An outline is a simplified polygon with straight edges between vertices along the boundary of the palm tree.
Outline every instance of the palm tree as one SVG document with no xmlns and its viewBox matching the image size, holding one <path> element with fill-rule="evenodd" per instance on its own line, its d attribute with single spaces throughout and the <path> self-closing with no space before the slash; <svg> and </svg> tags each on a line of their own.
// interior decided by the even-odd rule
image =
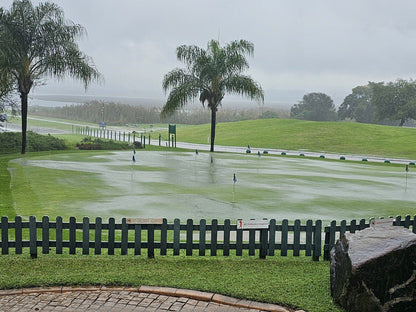
<svg viewBox="0 0 416 312">
<path fill-rule="evenodd" d="M 6 77 L 13 82 L 14 87 L 20 95 L 21 101 L 22 131 L 22 149 L 20 153 L 24 154 L 26 150 L 27 113 L 28 109 L 28 95 L 32 87 L 38 83 L 42 83 L 46 77 L 54 77 L 60 79 L 70 76 L 83 82 L 86 89 L 92 80 L 99 80 L 101 76 L 95 67 L 91 59 L 79 50 L 76 40 L 85 33 L 83 27 L 65 19 L 63 10 L 55 4 L 46 2 L 34 7 L 29 0 L 15 0 L 9 11 L 0 8 L 0 77 Z"/>
<path fill-rule="evenodd" d="M 211 40 L 207 46 L 207 51 L 196 46 L 190 46 L 182 45 L 177 48 L 177 58 L 186 64 L 186 69 L 175 69 L 165 75 L 163 82 L 163 88 L 166 93 L 170 89 L 167 101 L 162 110 L 162 117 L 171 114 L 177 109 L 182 107 L 199 96 L 199 100 L 205 108 L 205 102 L 211 111 L 211 146 L 210 151 L 214 152 L 214 147 L 216 120 L 216 113 L 226 92 L 241 95 L 263 102 L 264 96 L 261 86 L 249 77 L 241 73 L 249 67 L 245 54 L 252 55 L 254 50 L 254 45 L 250 42 L 243 40 L 233 41 L 222 48 L 217 40 Z"/>
</svg>

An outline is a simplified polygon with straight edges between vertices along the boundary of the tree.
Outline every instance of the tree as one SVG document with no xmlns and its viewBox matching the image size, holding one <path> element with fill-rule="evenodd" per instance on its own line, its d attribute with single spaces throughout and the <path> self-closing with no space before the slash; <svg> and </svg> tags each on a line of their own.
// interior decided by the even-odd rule
<svg viewBox="0 0 416 312">
<path fill-rule="evenodd" d="M 210 151 L 214 152 L 214 146 L 217 111 L 225 94 L 229 93 L 241 95 L 263 102 L 264 96 L 261 86 L 250 77 L 242 74 L 249 67 L 245 54 L 252 55 L 254 51 L 254 45 L 250 42 L 243 40 L 233 41 L 222 48 L 217 40 L 212 40 L 208 42 L 206 50 L 196 46 L 190 46 L 182 45 L 177 48 L 177 58 L 187 65 L 185 69 L 175 69 L 165 75 L 162 86 L 165 92 L 170 91 L 167 101 L 162 110 L 162 117 L 171 114 L 177 109 L 182 107 L 199 96 L 199 100 L 204 108 L 206 102 L 208 107 L 211 111 L 211 146 Z"/>
<path fill-rule="evenodd" d="M 303 96 L 303 100 L 296 104 L 292 106 L 291 111 L 291 118 L 307 120 L 316 121 L 331 121 L 336 119 L 336 113 L 334 104 L 332 99 L 327 95 L 323 93 L 310 93 Z"/>
<path fill-rule="evenodd" d="M 22 132 L 22 155 L 26 150 L 26 135 L 27 125 L 28 95 L 34 85 L 41 82 L 45 77 L 54 77 L 62 80 L 67 75 L 80 80 L 84 83 L 85 89 L 94 80 L 98 80 L 101 76 L 93 64 L 91 59 L 79 50 L 76 40 L 84 34 L 84 28 L 65 19 L 63 10 L 53 3 L 41 3 L 35 8 L 29 0 L 15 0 L 9 11 L 0 8 L 0 76 L 12 82 L 20 96 L 21 100 Z"/>
<path fill-rule="evenodd" d="M 406 121 L 410 119 L 416 119 L 416 81 L 411 80 L 409 81 L 399 79 L 394 82 L 384 83 L 385 82 L 375 83 L 370 83 L 373 95 L 372 98 L 372 103 L 375 107 L 375 115 L 377 120 L 387 119 L 393 121 L 399 121 L 399 126 L 403 126 Z"/>
<path fill-rule="evenodd" d="M 339 119 L 343 120 L 349 118 L 361 123 L 372 123 L 374 119 L 374 114 L 375 108 L 371 105 L 372 91 L 369 85 L 365 86 L 358 86 L 352 89 L 352 93 L 345 97 L 344 101 L 340 106 L 338 110 L 338 115 Z"/>
</svg>

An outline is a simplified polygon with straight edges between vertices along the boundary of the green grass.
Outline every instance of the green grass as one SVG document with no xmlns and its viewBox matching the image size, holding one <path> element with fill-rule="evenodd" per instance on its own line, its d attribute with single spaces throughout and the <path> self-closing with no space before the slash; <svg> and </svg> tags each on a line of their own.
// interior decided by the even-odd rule
<svg viewBox="0 0 416 312">
<path fill-rule="evenodd" d="M 273 148 L 287 150 L 307 150 L 321 152 L 330 152 L 352 154 L 367 156 L 398 157 L 416 159 L 416 129 L 395 127 L 367 124 L 340 122 L 317 122 L 286 119 L 263 119 L 229 123 L 217 123 L 215 145 L 248 146 L 262 148 Z M 206 144 L 210 134 L 210 125 L 206 125 L 183 127 L 177 129 L 177 140 L 188 142 Z"/>
<path fill-rule="evenodd" d="M 289 306 L 293 308 L 300 308 L 313 312 L 344 311 L 334 305 L 329 294 L 329 262 L 313 262 L 310 258 L 300 257 L 282 257 L 278 256 L 264 260 L 253 257 L 200 257 L 170 256 L 162 257 L 158 256 L 154 259 L 148 259 L 143 256 L 110 256 L 102 255 L 98 256 L 64 255 L 39 255 L 37 259 L 31 259 L 26 255 L 20 256 L 6 256 L 0 257 L 0 266 L 2 270 L 0 277 L 0 288 L 6 289 L 11 288 L 62 285 L 106 285 L 139 286 L 144 285 L 173 287 L 199 290 L 218 293 L 235 297 Z"/>
<path fill-rule="evenodd" d="M 10 160 L 15 158 L 18 156 L 15 154 L 9 154 L 7 155 L 0 155 L 0 212 L 0 216 L 7 216 L 10 218 L 14 218 L 16 215 L 15 210 L 13 206 L 13 197 L 10 188 L 10 184 L 11 178 L 10 174 L 8 170 L 8 164 Z"/>
<path fill-rule="evenodd" d="M 309 311 L 344 311 L 332 303 L 329 288 L 329 262 L 314 262 L 308 257 L 270 257 L 264 261 L 251 257 L 175 257 L 171 256 L 160 257 L 150 260 L 144 257 L 124 256 L 39 255 L 38 259 L 30 259 L 27 255 L 0 256 L 0 288 L 9 288 L 62 285 L 128 285 L 132 286 L 151 285 L 194 289 L 219 293 L 240 298 L 280 304 Z M 416 159 L 416 130 L 392 127 L 347 123 L 326 123 L 271 119 L 219 124 L 217 128 L 216 144 L 268 148 L 320 151 Z M 93 174 L 84 173 L 80 174 L 80 185 L 69 183 L 58 170 L 47 170 L 43 173 L 34 171 L 27 175 L 16 167 L 25 183 L 15 195 L 10 193 L 10 177 L 7 170 L 8 161 L 21 156 L 17 154 L 0 156 L 0 214 L 12 218 L 16 215 L 13 203 L 14 196 L 19 196 L 34 208 L 27 210 L 27 214 L 36 214 L 36 208 L 47 205 L 52 212 L 56 207 L 56 202 L 66 198 L 69 206 L 72 200 L 70 194 L 79 193 L 80 198 L 88 200 L 89 196 L 94 196 L 103 192 L 104 196 L 111 195 L 111 189 L 89 188 L 90 183 L 96 181 L 97 177 Z M 177 128 L 178 141 L 183 141 L 206 144 L 209 133 L 209 125 Z M 42 189 L 51 194 L 47 200 L 35 195 L 33 203 L 23 197 L 30 198 L 33 192 L 41 193 Z M 92 152 L 78 152 L 80 162 L 90 158 Z M 52 159 L 55 153 L 35 153 L 47 159 Z M 41 182 L 36 188 L 29 182 L 34 178 Z M 146 150 L 160 150 L 165 148 L 146 146 Z M 65 138 L 71 140 L 76 136 L 70 135 Z M 68 178 L 75 173 L 68 172 Z M 67 193 L 61 189 L 69 189 Z M 68 215 L 74 214 L 69 210 Z"/>
</svg>

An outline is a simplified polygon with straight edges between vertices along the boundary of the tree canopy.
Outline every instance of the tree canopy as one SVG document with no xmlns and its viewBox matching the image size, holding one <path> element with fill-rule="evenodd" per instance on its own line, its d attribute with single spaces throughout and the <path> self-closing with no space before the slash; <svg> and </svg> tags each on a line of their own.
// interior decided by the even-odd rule
<svg viewBox="0 0 416 312">
<path fill-rule="evenodd" d="M 369 85 L 365 86 L 358 86 L 352 89 L 352 93 L 346 96 L 343 102 L 340 106 L 338 110 L 338 118 L 342 120 L 349 118 L 358 122 L 363 123 L 372 123 L 374 120 L 374 113 L 375 109 L 371 104 L 372 94 L 372 90 Z"/>
<path fill-rule="evenodd" d="M 335 106 L 332 99 L 327 95 L 323 93 L 310 93 L 303 96 L 303 100 L 296 104 L 292 106 L 291 111 L 291 118 L 306 120 L 317 121 L 331 121 L 336 120 L 336 113 Z"/>
<path fill-rule="evenodd" d="M 211 146 L 210 150 L 214 152 L 214 147 L 216 120 L 216 113 L 226 93 L 241 95 L 246 96 L 253 100 L 264 102 L 264 95 L 261 86 L 249 76 L 242 74 L 249 66 L 245 55 L 252 55 L 254 51 L 254 46 L 251 42 L 244 40 L 233 41 L 221 48 L 219 41 L 213 40 L 208 42 L 206 50 L 196 46 L 190 46 L 182 45 L 177 48 L 177 58 L 187 66 L 183 69 L 179 68 L 173 70 L 165 75 L 162 85 L 165 92 L 170 91 L 166 103 L 163 108 L 162 115 L 167 115 L 171 113 L 197 98 L 205 108 L 205 103 L 211 111 Z"/>
<path fill-rule="evenodd" d="M 398 121 L 400 126 L 403 126 L 406 121 L 410 119 L 416 119 L 416 82 L 412 80 L 407 81 L 402 79 L 399 79 L 394 82 L 390 82 L 386 83 L 382 82 L 378 83 L 369 83 L 372 90 L 372 104 L 375 108 L 375 116 L 377 120 L 387 119 L 393 121 Z"/>
<path fill-rule="evenodd" d="M 47 2 L 34 7 L 29 0 L 15 0 L 9 10 L 0 9 L 0 73 L 1 81 L 5 81 L 19 93 L 21 100 L 22 128 L 22 154 L 25 154 L 26 139 L 28 95 L 34 84 L 43 82 L 46 77 L 62 79 L 68 75 L 83 82 L 85 88 L 94 80 L 99 80 L 100 76 L 91 59 L 80 51 L 76 40 L 81 37 L 85 31 L 83 27 L 65 19 L 63 10 L 55 4 Z"/>
</svg>

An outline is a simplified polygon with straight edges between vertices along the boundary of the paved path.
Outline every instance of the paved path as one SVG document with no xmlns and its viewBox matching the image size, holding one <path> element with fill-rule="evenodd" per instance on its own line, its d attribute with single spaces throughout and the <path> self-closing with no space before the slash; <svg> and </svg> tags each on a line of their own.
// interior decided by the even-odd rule
<svg viewBox="0 0 416 312">
<path fill-rule="evenodd" d="M 172 288 L 143 286 L 139 288 L 80 287 L 68 287 L 36 288 L 13 290 L 0 290 L 0 311 L 99 311 L 107 312 L 124 311 L 128 312 L 151 311 L 205 311 L 218 312 L 249 311 L 253 312 L 258 311 L 291 312 L 292 310 L 276 305 L 260 303 L 246 300 L 242 300 L 216 294 L 196 291 Z"/>
</svg>

